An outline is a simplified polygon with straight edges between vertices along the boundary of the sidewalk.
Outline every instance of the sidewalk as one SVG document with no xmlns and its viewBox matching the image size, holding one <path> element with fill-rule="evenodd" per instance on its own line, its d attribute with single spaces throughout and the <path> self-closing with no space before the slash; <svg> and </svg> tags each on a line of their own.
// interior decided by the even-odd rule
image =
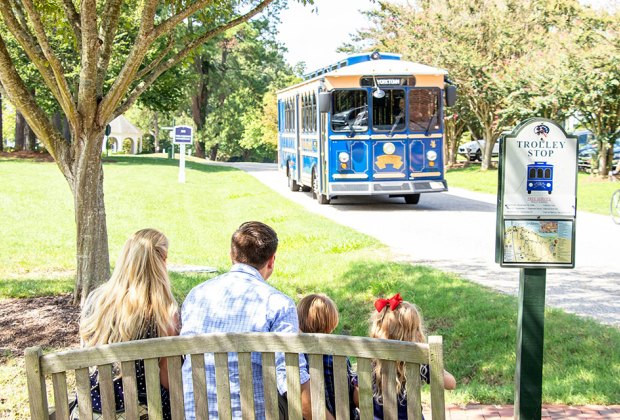
<svg viewBox="0 0 620 420">
<path fill-rule="evenodd" d="M 615 420 L 620 419 L 620 405 L 603 406 L 599 405 L 573 406 L 561 405 L 543 405 L 542 412 L 542 419 L 604 419 Z M 511 405 L 484 405 L 470 404 L 465 407 L 461 407 L 450 403 L 446 407 L 446 420 L 498 419 L 512 419 L 514 407 Z M 428 418 L 430 415 L 425 408 L 424 411 Z"/>
</svg>

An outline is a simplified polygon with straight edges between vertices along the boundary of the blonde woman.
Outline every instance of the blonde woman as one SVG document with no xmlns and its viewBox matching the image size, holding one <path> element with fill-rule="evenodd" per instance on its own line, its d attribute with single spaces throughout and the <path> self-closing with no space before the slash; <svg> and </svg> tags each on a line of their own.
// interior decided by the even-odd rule
<svg viewBox="0 0 620 420">
<path fill-rule="evenodd" d="M 370 337 L 375 338 L 396 340 L 422 343 L 426 342 L 422 318 L 416 305 L 403 300 L 399 293 L 388 299 L 378 299 L 375 303 L 375 311 L 371 317 L 370 328 Z M 398 363 L 397 368 L 397 391 L 398 419 L 407 420 L 407 398 L 405 388 L 407 378 L 404 363 Z M 382 364 L 378 361 L 374 363 L 373 374 L 374 402 L 374 419 L 383 419 L 383 393 L 381 379 Z M 452 374 L 444 370 L 443 375 L 445 389 L 450 390 L 455 389 L 456 381 Z M 419 374 L 423 382 L 430 383 L 430 373 L 428 365 L 421 365 Z"/>
<path fill-rule="evenodd" d="M 84 346 L 91 346 L 166 336 L 178 335 L 180 328 L 179 321 L 178 306 L 172 294 L 166 264 L 168 249 L 168 239 L 159 231 L 152 229 L 143 229 L 132 235 L 126 242 L 122 250 L 110 280 L 92 292 L 85 302 L 80 323 L 80 336 Z M 164 419 L 170 419 L 167 367 L 166 358 L 160 359 L 160 379 Z M 141 405 L 146 406 L 146 381 L 143 361 L 136 361 L 139 401 Z M 98 382 L 98 371 L 91 375 L 91 396 L 94 414 L 101 413 L 101 403 Z M 124 397 L 119 372 L 115 371 L 114 387 L 117 413 L 124 412 Z"/>
</svg>

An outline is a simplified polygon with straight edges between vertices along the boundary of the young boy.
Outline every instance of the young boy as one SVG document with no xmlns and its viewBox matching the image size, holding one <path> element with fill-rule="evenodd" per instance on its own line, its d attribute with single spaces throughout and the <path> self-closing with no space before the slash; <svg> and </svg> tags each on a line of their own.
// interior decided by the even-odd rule
<svg viewBox="0 0 620 420">
<path fill-rule="evenodd" d="M 339 316 L 337 308 L 334 302 L 327 296 L 323 294 L 311 294 L 301 299 L 297 306 L 300 331 L 304 333 L 318 333 L 329 334 L 333 332 L 337 326 L 339 321 Z M 325 389 L 326 407 L 331 413 L 335 415 L 335 397 L 333 371 L 333 355 L 324 355 L 323 361 L 324 369 Z M 347 358 L 347 372 L 349 388 L 349 394 L 350 416 L 351 420 L 359 419 L 359 415 L 356 407 L 359 403 L 357 375 L 353 371 L 349 360 Z M 304 355 L 308 364 L 308 355 Z"/>
</svg>

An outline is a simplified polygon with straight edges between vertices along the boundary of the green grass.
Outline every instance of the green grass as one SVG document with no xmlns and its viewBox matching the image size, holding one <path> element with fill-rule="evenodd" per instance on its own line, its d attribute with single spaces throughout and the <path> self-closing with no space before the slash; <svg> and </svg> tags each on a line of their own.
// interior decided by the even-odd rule
<svg viewBox="0 0 620 420">
<path fill-rule="evenodd" d="M 620 184 L 606 180 L 584 173 L 578 173 L 577 200 L 577 207 L 579 211 L 583 211 L 605 215 L 609 215 L 609 208 L 611 197 L 614 191 L 620 188 Z M 449 187 L 456 187 L 489 194 L 497 195 L 498 171 L 494 169 L 481 172 L 478 165 L 472 165 L 464 168 L 452 169 L 447 172 L 446 177 Z"/>
<path fill-rule="evenodd" d="M 457 377 L 458 389 L 448 394 L 449 402 L 509 403 L 513 402 L 514 384 L 517 300 L 432 268 L 390 262 L 387 250 L 375 240 L 309 212 L 272 191 L 253 178 L 239 171 L 188 162 L 187 183 L 181 186 L 177 181 L 178 161 L 148 158 L 111 158 L 105 165 L 105 187 L 111 259 L 115 258 L 127 237 L 136 230 L 149 226 L 161 229 L 170 239 L 169 262 L 175 264 L 196 264 L 213 266 L 223 273 L 230 265 L 228 251 L 231 232 L 242 222 L 251 219 L 265 221 L 276 229 L 280 238 L 276 270 L 269 282 L 297 300 L 310 292 L 325 292 L 334 298 L 341 312 L 341 322 L 336 332 L 366 336 L 374 299 L 398 292 L 421 307 L 429 333 L 444 335 L 446 368 Z M 0 249 L 0 298 L 37 296 L 64 293 L 71 290 L 75 235 L 69 190 L 54 164 L 0 160 L 0 178 L 4 182 L 0 203 L 0 230 L 3 234 L 3 245 Z M 620 331 L 556 310 L 546 312 L 543 398 L 546 403 L 586 404 L 612 404 L 620 401 L 617 379 L 620 375 Z M 26 416 L 23 360 L 9 356 L 0 367 L 0 394 L 9 396 L 4 403 L 0 398 L 0 415 Z M 192 287 L 214 275 L 171 273 L 174 294 L 180 302 Z M 465 170 L 455 175 L 461 178 L 480 175 Z"/>
</svg>

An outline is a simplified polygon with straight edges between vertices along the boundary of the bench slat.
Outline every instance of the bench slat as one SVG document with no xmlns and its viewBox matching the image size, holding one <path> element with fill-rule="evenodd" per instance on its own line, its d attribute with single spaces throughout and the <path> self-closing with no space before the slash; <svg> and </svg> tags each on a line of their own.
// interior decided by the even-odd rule
<svg viewBox="0 0 620 420">
<path fill-rule="evenodd" d="M 214 353 L 215 364 L 216 386 L 219 419 L 230 420 L 232 417 L 230 391 L 229 375 L 228 362 L 228 353 Z"/>
<path fill-rule="evenodd" d="M 287 387 L 288 413 L 290 420 L 302 420 L 302 416 L 300 392 L 300 379 L 299 356 L 298 354 L 290 353 L 286 353 L 285 356 Z"/>
<path fill-rule="evenodd" d="M 397 385 L 396 362 L 382 360 L 381 376 L 383 405 L 384 419 L 387 420 L 397 420 Z"/>
<path fill-rule="evenodd" d="M 370 420 L 374 419 L 372 385 L 372 365 L 370 359 L 362 358 L 358 358 L 357 362 L 359 390 L 359 398 L 360 420 Z"/>
<path fill-rule="evenodd" d="M 30 409 L 31 417 L 36 420 L 47 420 L 48 414 L 48 408 L 47 395 L 43 367 L 41 366 L 42 360 L 42 350 L 38 347 L 33 347 L 25 349 L 25 360 Z"/>
<path fill-rule="evenodd" d="M 109 364 L 105 365 L 101 365 L 97 367 L 101 406 L 102 412 L 104 419 L 114 420 L 116 411 L 113 384 L 112 365 Z"/>
<path fill-rule="evenodd" d="M 195 407 L 196 420 L 208 420 L 208 403 L 206 385 L 206 378 L 204 354 L 191 354 L 192 381 L 193 387 L 193 395 Z"/>
<path fill-rule="evenodd" d="M 65 419 L 69 418 L 68 398 L 68 394 L 66 378 L 66 373 L 57 373 L 52 376 L 52 380 L 54 396 L 56 414 L 56 418 L 61 419 Z"/>
<path fill-rule="evenodd" d="M 254 419 L 255 415 L 254 404 L 254 392 L 251 357 L 251 353 L 238 353 L 239 378 L 240 386 L 240 393 L 242 416 L 243 419 Z"/>
<path fill-rule="evenodd" d="M 76 386 L 78 397 L 79 419 L 82 420 L 92 420 L 92 402 L 90 392 L 91 388 L 90 385 L 89 368 L 82 368 L 75 370 Z"/>
<path fill-rule="evenodd" d="M 138 402 L 137 381 L 135 365 L 135 361 L 129 361 L 121 363 L 122 380 L 125 410 L 128 419 L 138 418 Z"/>
<path fill-rule="evenodd" d="M 334 373 L 334 384 L 336 411 L 336 418 L 346 420 L 350 420 L 349 399 L 349 390 L 347 370 L 347 358 L 343 356 L 334 356 L 333 361 Z"/>
<path fill-rule="evenodd" d="M 182 381 L 182 366 L 183 360 L 181 356 L 167 357 L 169 388 L 171 412 L 172 420 L 184 420 L 185 413 L 184 412 L 184 401 Z"/>
<path fill-rule="evenodd" d="M 279 416 L 278 401 L 277 379 L 275 359 L 275 353 L 262 353 L 262 373 L 265 401 L 265 412 L 266 420 L 278 420 Z"/>
<path fill-rule="evenodd" d="M 431 381 L 430 385 L 431 389 L 431 408 L 433 420 L 445 420 L 445 404 L 443 370 L 444 371 L 443 363 L 442 336 L 429 336 L 430 361 L 431 367 L 430 371 L 431 375 Z"/>
<path fill-rule="evenodd" d="M 325 401 L 325 386 L 324 375 L 323 354 L 309 354 L 309 367 L 311 396 L 311 401 L 315 402 L 312 406 L 312 417 L 316 419 L 324 419 L 326 410 Z"/>
<path fill-rule="evenodd" d="M 428 346 L 424 344 L 406 343 L 400 341 L 371 339 L 366 337 L 352 337 L 321 334 L 253 333 L 215 333 L 195 336 L 186 336 L 164 337 L 145 340 L 137 340 L 75 350 L 70 350 L 44 355 L 41 359 L 41 368 L 44 374 L 48 374 L 109 363 L 186 354 L 226 352 L 272 352 L 328 354 L 344 356 L 355 355 L 359 357 L 421 363 L 428 362 Z"/>
<path fill-rule="evenodd" d="M 160 385 L 160 374 L 159 359 L 156 358 L 144 359 L 146 385 L 149 420 L 163 420 L 163 414 Z"/>
<path fill-rule="evenodd" d="M 406 366 L 406 375 L 407 379 L 406 384 L 407 406 L 408 419 L 420 420 L 422 419 L 421 404 L 421 391 L 420 364 L 408 363 Z"/>
</svg>

